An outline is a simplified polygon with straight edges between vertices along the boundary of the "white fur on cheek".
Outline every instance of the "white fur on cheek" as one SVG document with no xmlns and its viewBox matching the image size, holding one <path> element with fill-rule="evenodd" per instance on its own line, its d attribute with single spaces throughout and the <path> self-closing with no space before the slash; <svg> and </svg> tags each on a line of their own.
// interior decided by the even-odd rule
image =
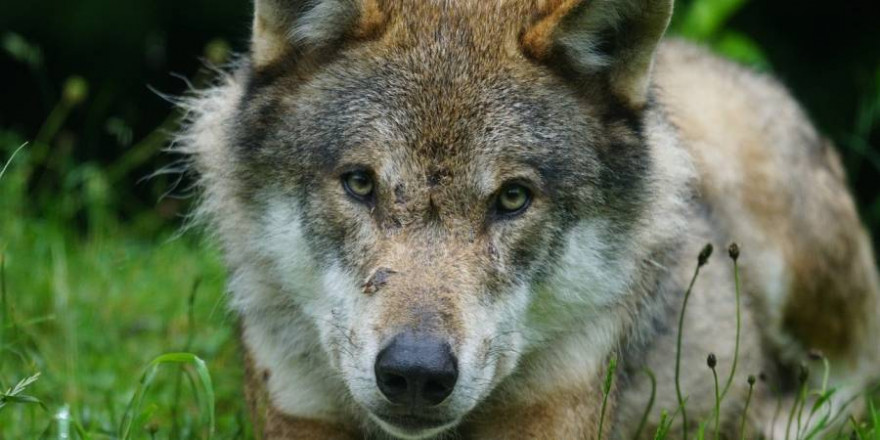
<svg viewBox="0 0 880 440">
<path fill-rule="evenodd" d="M 321 295 L 323 288 L 322 281 L 304 238 L 300 216 L 293 202 L 280 197 L 270 200 L 258 233 L 249 240 L 249 247 L 258 257 L 239 266 L 229 284 L 233 297 L 232 307 L 242 316 L 245 343 L 258 369 L 269 372 L 267 387 L 274 404 L 284 413 L 316 417 L 337 417 L 341 409 L 340 400 L 345 393 L 344 385 L 335 372 L 327 367 L 328 359 L 319 341 L 321 325 L 313 317 L 316 310 L 308 305 L 318 301 L 309 301 Z"/>
<path fill-rule="evenodd" d="M 621 302 L 630 288 L 636 268 L 635 259 L 627 249 L 613 249 L 609 239 L 612 233 L 604 220 L 586 220 L 580 222 L 567 233 L 565 250 L 549 280 L 538 288 L 537 297 L 533 304 L 531 317 L 536 326 L 531 327 L 539 331 L 550 332 L 568 329 L 570 320 L 575 319 L 581 321 L 599 316 L 603 310 Z"/>
<path fill-rule="evenodd" d="M 327 267 L 320 265 L 310 251 L 296 202 L 283 197 L 267 197 L 266 209 L 259 233 L 252 242 L 252 247 L 258 249 L 259 259 L 268 263 L 258 276 L 240 282 L 252 290 L 231 288 L 247 294 L 236 295 L 235 308 L 245 317 L 246 341 L 261 368 L 271 368 L 269 390 L 277 407 L 290 414 L 306 415 L 340 410 L 350 398 L 367 405 L 381 398 L 372 373 L 379 342 L 373 335 L 371 317 L 379 314 L 371 312 L 372 301 L 360 291 L 358 281 L 336 262 Z M 252 287 L 266 281 L 278 283 L 262 292 L 254 292 Z"/>
<path fill-rule="evenodd" d="M 565 249 L 549 279 L 536 288 L 529 310 L 524 343 L 528 345 L 526 351 L 539 351 L 543 353 L 521 367 L 525 369 L 517 386 L 506 390 L 515 396 L 527 400 L 534 396 L 548 392 L 547 387 L 565 383 L 576 385 L 600 371 L 608 355 L 613 352 L 626 326 L 623 321 L 626 314 L 620 312 L 631 288 L 636 268 L 628 249 L 612 248 L 608 238 L 612 235 L 602 220 L 587 220 L 578 224 L 568 232 Z"/>
<path fill-rule="evenodd" d="M 307 299 L 318 294 L 321 284 L 314 258 L 309 251 L 302 227 L 301 215 L 297 211 L 295 200 L 279 197 L 269 201 L 257 245 L 274 266 L 274 270 L 278 276 L 285 291 L 292 292 L 302 299 Z"/>
<path fill-rule="evenodd" d="M 322 311 L 327 314 L 327 325 L 322 325 L 322 340 L 325 345 L 336 346 L 339 356 L 337 367 L 341 372 L 355 400 L 367 405 L 381 399 L 373 373 L 373 365 L 378 352 L 380 342 L 371 329 L 374 324 L 370 318 L 379 314 L 370 312 L 371 302 L 360 290 L 354 277 L 342 269 L 337 263 L 324 272 L 322 278 L 325 294 L 336 307 Z"/>
</svg>

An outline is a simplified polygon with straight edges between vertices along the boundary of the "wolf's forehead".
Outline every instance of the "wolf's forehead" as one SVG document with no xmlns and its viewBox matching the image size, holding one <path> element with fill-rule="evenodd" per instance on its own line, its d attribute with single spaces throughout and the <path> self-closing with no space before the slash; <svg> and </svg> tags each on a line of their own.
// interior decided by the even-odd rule
<svg viewBox="0 0 880 440">
<path fill-rule="evenodd" d="M 512 67 L 500 64 L 491 69 L 483 69 L 472 60 L 408 53 L 391 57 L 379 58 L 365 62 L 340 63 L 309 87 L 310 101 L 293 98 L 299 114 L 322 115 L 314 123 L 323 127 L 334 126 L 333 130 L 322 129 L 325 134 L 345 137 L 336 141 L 346 145 L 340 152 L 356 154 L 360 147 L 373 151 L 386 150 L 397 155 L 438 161 L 454 157 L 509 156 L 522 159 L 530 155 L 538 156 L 576 139 L 587 140 L 589 134 L 587 128 L 588 118 L 574 119 L 580 105 L 563 87 L 537 75 L 530 76 Z"/>
<path fill-rule="evenodd" d="M 546 182 L 589 175 L 597 165 L 588 147 L 600 134 L 600 124 L 576 88 L 543 67 L 497 50 L 483 50 L 465 37 L 455 41 L 421 41 L 411 46 L 387 46 L 377 43 L 350 48 L 308 77 L 281 77 L 245 99 L 239 143 L 252 146 L 262 154 L 245 151 L 244 161 L 256 156 L 263 167 L 313 180 L 339 171 L 342 166 L 391 167 L 394 174 L 424 175 L 432 171 L 441 178 L 448 171 L 486 185 L 495 185 L 506 167 L 530 168 Z"/>
</svg>

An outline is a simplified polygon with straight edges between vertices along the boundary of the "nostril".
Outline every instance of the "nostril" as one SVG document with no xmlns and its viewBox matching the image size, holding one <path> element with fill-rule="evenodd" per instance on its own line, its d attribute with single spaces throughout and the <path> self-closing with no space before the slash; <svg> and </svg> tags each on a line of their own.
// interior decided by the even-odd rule
<svg viewBox="0 0 880 440">
<path fill-rule="evenodd" d="M 380 373 L 379 380 L 380 389 L 387 397 L 404 395 L 406 393 L 408 388 L 408 384 L 406 378 L 400 375 L 392 373 Z"/>
<path fill-rule="evenodd" d="M 411 399 L 410 392 L 410 382 L 406 375 L 406 370 L 400 368 L 400 363 L 397 361 L 393 352 L 388 347 L 380 353 L 375 366 L 375 374 L 378 388 L 385 397 L 394 404 L 401 404 L 405 403 Z"/>
<path fill-rule="evenodd" d="M 424 386 L 422 390 L 422 395 L 425 401 L 432 405 L 436 405 L 440 403 L 450 395 L 452 391 L 452 386 L 446 384 L 439 381 L 428 381 Z"/>
</svg>

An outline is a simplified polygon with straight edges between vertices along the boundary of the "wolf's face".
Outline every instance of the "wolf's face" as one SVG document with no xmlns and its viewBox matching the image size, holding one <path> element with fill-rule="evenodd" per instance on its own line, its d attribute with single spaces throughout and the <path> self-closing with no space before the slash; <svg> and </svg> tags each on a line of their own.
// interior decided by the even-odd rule
<svg viewBox="0 0 880 440">
<path fill-rule="evenodd" d="M 427 59 L 403 50 L 378 59 L 354 52 L 295 88 L 283 80 L 264 91 L 276 99 L 245 101 L 246 120 L 241 128 L 241 160 L 259 188 L 255 193 L 265 246 L 283 290 L 299 299 L 322 336 L 322 346 L 343 376 L 353 396 L 381 425 L 403 432 L 454 424 L 515 368 L 521 354 L 542 336 L 533 321 L 542 319 L 533 304 L 542 289 L 571 289 L 565 277 L 578 277 L 584 288 L 565 294 L 587 294 L 598 308 L 622 287 L 626 264 L 617 260 L 626 244 L 626 229 L 638 218 L 643 176 L 649 165 L 634 127 L 618 115 L 602 114 L 578 97 L 575 89 L 549 73 L 518 60 L 492 60 L 493 71 L 479 71 L 472 58 Z M 563 314 L 552 318 L 564 326 Z"/>
<path fill-rule="evenodd" d="M 645 229 L 653 166 L 642 136 L 638 106 L 601 86 L 603 75 L 582 76 L 573 68 L 556 68 L 536 62 L 519 47 L 518 24 L 494 33 L 481 25 L 500 20 L 484 2 L 462 2 L 474 10 L 457 12 L 433 1 L 409 5 L 428 21 L 407 23 L 393 17 L 381 37 L 335 49 L 330 56 L 312 53 L 307 63 L 283 61 L 290 51 L 263 48 L 271 38 L 255 34 L 255 60 L 232 127 L 232 159 L 219 178 L 237 182 L 231 192 L 247 208 L 248 242 L 262 269 L 260 283 L 273 286 L 291 307 L 299 309 L 320 336 L 320 349 L 345 382 L 349 395 L 385 431 L 403 438 L 427 438 L 459 422 L 553 332 L 570 326 L 576 320 L 592 319 L 617 303 L 632 279 L 636 229 Z M 274 1 L 257 2 L 256 32 L 273 18 Z"/>
</svg>

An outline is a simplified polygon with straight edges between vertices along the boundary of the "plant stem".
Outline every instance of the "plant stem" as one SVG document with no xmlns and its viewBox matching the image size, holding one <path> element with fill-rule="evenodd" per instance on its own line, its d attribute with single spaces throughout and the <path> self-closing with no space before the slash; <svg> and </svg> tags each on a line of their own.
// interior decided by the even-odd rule
<svg viewBox="0 0 880 440">
<path fill-rule="evenodd" d="M 796 398 L 794 403 L 791 409 L 786 428 L 785 436 L 785 440 L 789 440 L 790 436 L 790 432 L 792 424 L 795 419 L 795 415 L 797 412 L 802 396 L 806 394 L 806 382 L 801 384 L 801 391 L 796 394 Z"/>
<path fill-rule="evenodd" d="M 804 385 L 801 398 L 801 404 L 799 410 L 798 408 L 797 421 L 796 434 L 795 439 L 797 440 L 801 438 L 802 426 L 802 415 L 806 405 L 808 392 L 806 385 Z"/>
<path fill-rule="evenodd" d="M 676 351 L 675 380 L 676 392 L 679 405 L 682 415 L 682 430 L 683 434 L 682 439 L 686 439 L 688 428 L 687 417 L 684 398 L 682 394 L 680 383 L 680 371 L 682 348 L 683 324 L 688 301 L 701 268 L 704 263 L 702 260 L 698 264 L 690 281 L 688 288 L 685 293 L 679 319 Z"/>
<path fill-rule="evenodd" d="M 648 376 L 651 382 L 651 394 L 647 405 L 634 436 L 632 440 L 638 440 L 646 424 L 648 416 L 653 408 L 654 403 L 656 395 L 656 387 L 657 383 L 655 374 L 648 368 L 645 368 L 644 371 Z"/>
<path fill-rule="evenodd" d="M 822 355 L 823 366 L 824 370 L 823 371 L 822 387 L 821 389 L 823 395 L 827 391 L 827 387 L 829 378 L 830 370 L 830 364 L 827 356 Z"/>
<path fill-rule="evenodd" d="M 735 349 L 731 369 L 723 391 L 721 394 L 721 399 L 723 400 L 730 388 L 734 379 L 735 372 L 737 367 L 740 342 L 741 328 L 741 288 L 738 267 L 738 259 L 733 259 L 734 267 L 735 288 L 736 304 L 736 321 L 735 344 Z"/>
<path fill-rule="evenodd" d="M 714 379 L 715 401 L 715 432 L 714 439 L 719 440 L 720 430 L 720 401 L 719 384 L 717 372 L 716 368 L 711 368 L 713 375 Z"/>
<path fill-rule="evenodd" d="M 744 409 L 742 415 L 740 431 L 741 436 L 741 440 L 745 440 L 745 428 L 748 410 L 749 408 L 750 402 L 753 392 L 754 385 L 754 381 L 750 380 L 749 383 L 749 389 Z"/>
</svg>

